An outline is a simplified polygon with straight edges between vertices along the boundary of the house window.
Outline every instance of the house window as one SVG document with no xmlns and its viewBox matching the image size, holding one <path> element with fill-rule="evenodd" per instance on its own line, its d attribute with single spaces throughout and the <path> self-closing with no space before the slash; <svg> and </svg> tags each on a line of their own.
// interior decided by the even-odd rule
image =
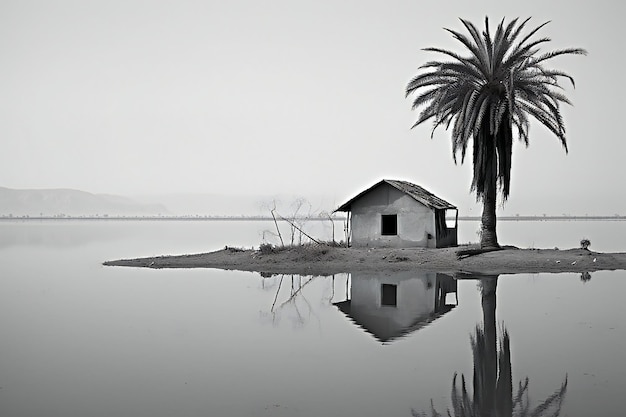
<svg viewBox="0 0 626 417">
<path fill-rule="evenodd" d="M 386 306 L 397 306 L 397 285 L 389 284 L 381 284 L 381 305 Z"/>
<path fill-rule="evenodd" d="M 397 214 L 391 215 L 382 215 L 382 224 L 381 235 L 397 235 Z"/>
</svg>

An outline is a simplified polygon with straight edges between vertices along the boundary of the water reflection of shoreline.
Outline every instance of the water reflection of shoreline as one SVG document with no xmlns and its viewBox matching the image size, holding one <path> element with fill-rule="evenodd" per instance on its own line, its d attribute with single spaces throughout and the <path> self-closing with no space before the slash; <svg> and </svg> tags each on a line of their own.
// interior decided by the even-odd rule
<svg viewBox="0 0 626 417">
<path fill-rule="evenodd" d="M 413 272 L 402 272 L 386 274 L 363 272 L 351 274 L 351 286 L 346 288 L 346 300 L 332 303 L 357 325 L 383 343 L 389 343 L 425 327 L 450 311 L 458 305 L 457 282 L 452 276 L 441 273 Z"/>
</svg>

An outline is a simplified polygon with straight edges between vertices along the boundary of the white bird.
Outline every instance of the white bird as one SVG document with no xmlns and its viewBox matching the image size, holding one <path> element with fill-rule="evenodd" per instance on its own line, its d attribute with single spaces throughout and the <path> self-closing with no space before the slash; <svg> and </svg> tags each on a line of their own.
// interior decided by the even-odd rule
<svg viewBox="0 0 626 417">
<path fill-rule="evenodd" d="M 562 261 L 558 260 L 556 262 L 557 264 L 561 262 Z"/>
<path fill-rule="evenodd" d="M 594 258 L 593 261 L 595 263 L 597 259 L 598 258 Z"/>
<path fill-rule="evenodd" d="M 576 261 L 574 261 L 570 264 L 575 265 L 576 263 Z"/>
</svg>

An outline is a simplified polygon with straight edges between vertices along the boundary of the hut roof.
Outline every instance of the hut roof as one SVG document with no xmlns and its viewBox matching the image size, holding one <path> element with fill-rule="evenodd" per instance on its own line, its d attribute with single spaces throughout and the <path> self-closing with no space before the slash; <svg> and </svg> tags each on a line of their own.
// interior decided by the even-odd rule
<svg viewBox="0 0 626 417">
<path fill-rule="evenodd" d="M 351 210 L 352 203 L 374 189 L 384 184 L 387 184 L 406 194 L 421 203 L 432 209 L 456 209 L 456 207 L 448 202 L 436 196 L 432 193 L 422 187 L 407 181 L 391 180 L 384 179 L 371 187 L 363 191 L 336 209 L 335 212 L 340 211 L 346 212 Z"/>
<path fill-rule="evenodd" d="M 420 315 L 415 317 L 413 322 L 410 326 L 404 327 L 399 327 L 392 322 L 389 318 L 382 317 L 378 317 L 372 314 L 368 314 L 367 310 L 352 307 L 351 300 L 341 301 L 333 304 L 355 324 L 369 333 L 382 343 L 389 342 L 406 336 L 427 326 L 456 307 L 453 305 L 444 305 L 437 310 L 429 314 Z"/>
</svg>

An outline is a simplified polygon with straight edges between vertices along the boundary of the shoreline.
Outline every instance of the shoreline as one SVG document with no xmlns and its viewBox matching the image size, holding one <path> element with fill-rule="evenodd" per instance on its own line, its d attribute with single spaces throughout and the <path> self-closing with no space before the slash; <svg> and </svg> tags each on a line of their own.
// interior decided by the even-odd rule
<svg viewBox="0 0 626 417">
<path fill-rule="evenodd" d="M 196 254 L 159 256 L 106 261 L 102 265 L 161 269 L 166 268 L 207 268 L 258 272 L 269 274 L 329 275 L 359 271 L 370 271 L 389 272 L 414 270 L 447 273 L 460 277 L 468 276 L 532 273 L 579 273 L 606 270 L 626 270 L 626 253 L 601 253 L 578 248 L 565 250 L 551 249 L 520 249 L 510 247 L 461 259 L 457 259 L 457 251 L 468 247 L 432 249 L 418 248 L 350 248 L 321 245 L 307 245 L 298 247 L 274 248 L 270 253 L 263 253 L 258 250 L 231 248 L 227 247 L 218 251 Z"/>
<path fill-rule="evenodd" d="M 146 221 L 271 221 L 275 220 L 271 216 L 261 215 L 241 215 L 237 216 L 223 215 L 126 215 L 104 215 L 47 215 L 41 216 L 19 215 L 12 216 L 4 215 L 0 215 L 0 221 L 33 221 L 52 220 L 56 221 L 71 220 L 101 220 Z M 595 215 L 549 216 L 529 215 L 509 216 L 499 216 L 497 221 L 613 221 L 626 221 L 626 215 Z M 459 216 L 457 221 L 481 221 L 481 216 Z M 307 217 L 302 219 L 308 221 L 317 221 L 326 222 L 330 219 L 321 217 Z M 336 222 L 344 222 L 346 217 L 333 217 L 332 220 Z M 278 223 L 286 220 L 277 219 Z"/>
</svg>

